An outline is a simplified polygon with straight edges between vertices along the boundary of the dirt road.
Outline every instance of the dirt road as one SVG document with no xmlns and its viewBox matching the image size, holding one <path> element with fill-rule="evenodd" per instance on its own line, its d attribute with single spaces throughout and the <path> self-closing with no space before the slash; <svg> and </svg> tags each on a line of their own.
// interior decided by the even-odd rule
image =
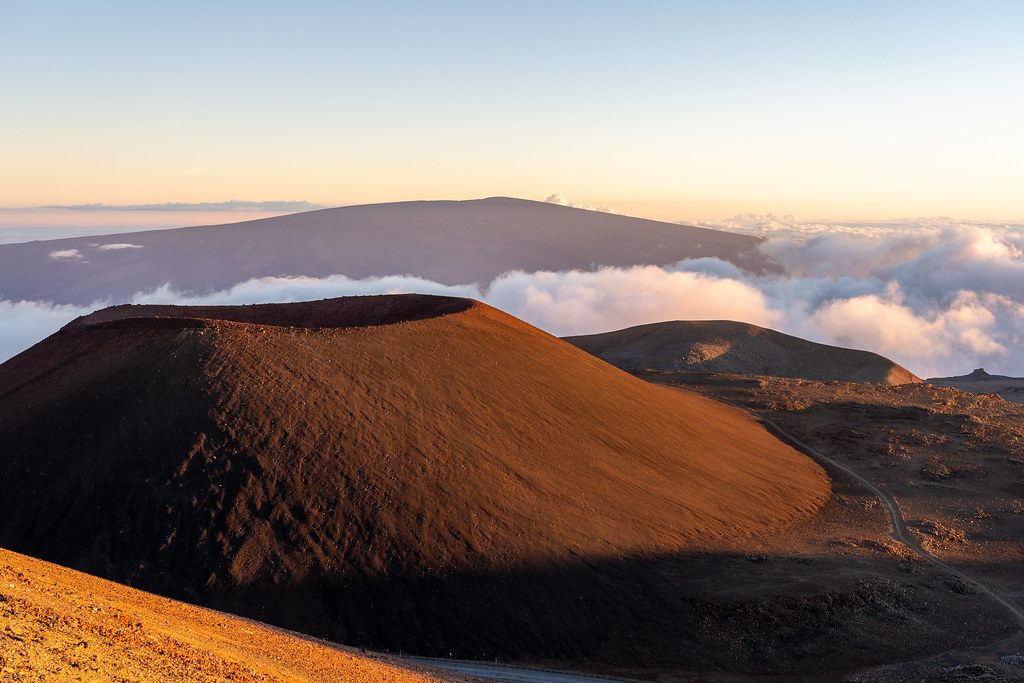
<svg viewBox="0 0 1024 683">
<path fill-rule="evenodd" d="M 1012 604 L 974 577 L 936 557 L 925 549 L 920 542 L 909 533 L 898 505 L 894 499 L 879 487 L 850 467 L 841 463 L 808 445 L 785 431 L 774 421 L 742 406 L 718 397 L 723 402 L 743 410 L 758 418 L 775 434 L 781 439 L 825 465 L 839 470 L 851 477 L 866 488 L 882 502 L 889 514 L 892 530 L 891 537 L 905 545 L 921 557 L 975 587 L 1011 613 L 1020 625 L 1024 629 L 1024 612 Z M 693 391 L 680 387 L 675 387 L 684 391 Z"/>
</svg>

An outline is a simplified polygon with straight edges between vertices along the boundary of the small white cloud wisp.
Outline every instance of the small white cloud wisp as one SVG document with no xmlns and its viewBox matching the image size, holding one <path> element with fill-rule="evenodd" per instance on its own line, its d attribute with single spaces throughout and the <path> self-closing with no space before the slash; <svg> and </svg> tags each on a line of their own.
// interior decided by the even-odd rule
<svg viewBox="0 0 1024 683">
<path fill-rule="evenodd" d="M 48 255 L 50 259 L 58 261 L 75 261 L 80 260 L 84 257 L 78 249 L 65 249 L 63 250 L 57 250 L 51 251 Z"/>
<path fill-rule="evenodd" d="M 97 249 L 101 251 L 121 250 L 130 249 L 142 249 L 143 245 L 128 243 L 108 243 L 108 244 L 97 245 Z"/>
</svg>

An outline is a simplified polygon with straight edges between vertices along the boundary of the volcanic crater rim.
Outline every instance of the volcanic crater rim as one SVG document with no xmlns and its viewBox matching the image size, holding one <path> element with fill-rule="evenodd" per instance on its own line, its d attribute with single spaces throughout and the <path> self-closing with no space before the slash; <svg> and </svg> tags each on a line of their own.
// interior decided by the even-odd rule
<svg viewBox="0 0 1024 683">
<path fill-rule="evenodd" d="M 223 323 L 312 330 L 340 329 L 378 326 L 436 318 L 468 311 L 478 304 L 473 299 L 419 294 L 388 294 L 344 297 L 298 302 L 237 305 L 206 305 L 192 306 L 149 304 L 125 304 L 104 308 L 69 323 L 63 330 L 90 328 L 113 328 L 139 325 L 165 327 L 174 329 L 216 326 Z"/>
</svg>

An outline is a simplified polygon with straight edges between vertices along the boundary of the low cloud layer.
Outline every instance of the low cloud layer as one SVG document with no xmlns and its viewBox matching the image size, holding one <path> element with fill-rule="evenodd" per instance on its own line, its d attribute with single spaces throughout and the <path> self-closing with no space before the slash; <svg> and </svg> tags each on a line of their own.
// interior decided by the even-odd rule
<svg viewBox="0 0 1024 683">
<path fill-rule="evenodd" d="M 829 231 L 817 231 L 803 239 L 792 236 L 769 238 L 762 249 L 786 268 L 787 278 L 758 284 L 774 305 L 786 311 L 788 331 L 825 342 L 868 349 L 890 357 L 923 377 L 962 374 L 983 366 L 991 373 L 1024 375 L 1024 225 L 957 224 L 945 221 L 931 221 L 895 226 L 876 226 L 874 234 L 864 234 L 862 226 L 835 226 Z"/>
<path fill-rule="evenodd" d="M 657 320 L 676 319 L 684 309 L 689 317 L 742 319 L 769 327 L 782 321 L 781 314 L 771 310 L 761 292 L 741 282 L 698 273 L 647 266 L 629 268 L 603 268 L 595 271 L 543 272 L 528 273 L 516 271 L 501 276 L 482 289 L 474 285 L 451 286 L 409 276 L 395 276 L 354 280 L 338 275 L 325 278 L 295 277 L 269 277 L 249 280 L 226 290 L 201 295 L 185 296 L 166 285 L 153 292 L 136 294 L 132 303 L 208 305 L 236 305 L 263 302 L 288 302 L 354 295 L 412 292 L 467 297 L 483 301 L 559 336 L 600 332 Z"/>
<path fill-rule="evenodd" d="M 698 272 L 643 266 L 630 268 L 605 268 L 588 272 L 564 272 L 510 273 L 494 281 L 482 295 L 484 301 L 559 336 L 595 333 L 656 321 L 679 319 L 730 319 L 743 320 L 764 326 L 773 326 L 782 322 L 781 313 L 771 308 L 762 293 L 747 283 Z"/>
<path fill-rule="evenodd" d="M 168 286 L 133 296 L 134 303 L 234 304 L 315 299 L 358 294 L 418 292 L 470 297 L 484 301 L 559 336 L 607 331 L 644 323 L 680 319 L 731 319 L 753 323 L 817 341 L 874 351 L 890 358 L 922 377 L 964 374 L 979 366 L 993 373 L 1024 376 L 1024 225 L 998 226 L 937 221 L 876 225 L 833 225 L 829 230 L 784 218 L 766 221 L 764 251 L 786 269 L 786 275 L 754 276 L 716 258 L 685 261 L 666 267 L 600 268 L 591 271 L 508 273 L 484 286 L 448 286 L 406 275 L 353 281 L 343 276 L 256 278 L 226 290 L 199 295 L 185 295 Z M 0 360 L 15 354 L 88 309 L 54 306 L 38 302 L 0 302 Z"/>
<path fill-rule="evenodd" d="M 98 302 L 92 306 L 82 307 L 63 305 L 55 305 L 48 302 L 22 301 L 18 303 L 0 299 L 0 362 L 4 361 L 47 337 L 75 318 L 89 313 L 96 309 L 104 306 L 106 302 Z"/>
<path fill-rule="evenodd" d="M 173 202 L 157 204 L 125 205 L 115 205 L 98 203 L 74 205 L 57 205 L 37 207 L 47 209 L 63 209 L 81 211 L 198 211 L 202 212 L 213 211 L 244 211 L 300 212 L 324 208 L 323 206 L 304 201 L 258 201 L 230 200 L 223 202 L 209 202 L 195 203 Z"/>
</svg>

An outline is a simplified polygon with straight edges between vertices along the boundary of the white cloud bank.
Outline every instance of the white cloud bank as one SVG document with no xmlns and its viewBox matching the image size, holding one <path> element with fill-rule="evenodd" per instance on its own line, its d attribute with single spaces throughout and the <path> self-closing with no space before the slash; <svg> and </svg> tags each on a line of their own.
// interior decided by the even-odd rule
<svg viewBox="0 0 1024 683">
<path fill-rule="evenodd" d="M 101 302 L 89 307 L 82 307 L 66 305 L 55 305 L 48 302 L 25 301 L 15 302 L 0 299 L 0 362 L 6 360 L 52 334 L 68 322 L 105 305 Z"/>
<path fill-rule="evenodd" d="M 679 319 L 734 319 L 761 325 L 821 342 L 874 351 L 892 359 L 923 377 L 963 374 L 983 365 L 991 373 L 1024 376 L 1024 226 L 959 225 L 941 221 L 889 226 L 833 226 L 830 231 L 776 218 L 763 249 L 786 269 L 786 275 L 754 276 L 716 258 L 686 261 L 667 267 L 603 268 L 585 272 L 510 272 L 481 288 L 471 285 L 449 286 L 406 275 L 353 281 L 343 276 L 260 278 L 240 283 L 226 290 L 199 295 L 183 295 L 168 286 L 132 297 L 134 303 L 227 304 L 295 301 L 361 294 L 415 292 L 471 297 L 488 303 L 557 335 L 595 333 L 651 322 Z M 17 353 L 88 309 L 33 302 L 0 302 L 0 360 Z"/>
<path fill-rule="evenodd" d="M 780 312 L 772 309 L 761 292 L 747 283 L 698 272 L 666 269 L 653 266 L 640 266 L 631 268 L 605 268 L 588 272 L 573 271 L 565 272 L 509 273 L 495 280 L 481 296 L 484 301 L 559 336 L 602 332 L 655 321 L 679 319 L 738 319 L 765 326 L 776 325 L 783 321 Z"/>
<path fill-rule="evenodd" d="M 1024 225 L 961 224 L 942 219 L 874 225 L 850 224 L 832 226 L 827 230 L 820 225 L 781 221 L 773 220 L 762 250 L 786 268 L 786 278 L 760 279 L 756 287 L 765 292 L 772 305 L 786 311 L 785 331 L 828 343 L 872 350 L 895 360 L 922 377 L 963 374 L 979 366 L 992 373 L 1024 376 Z"/>
<path fill-rule="evenodd" d="M 693 318 L 726 318 L 746 320 L 766 326 L 781 323 L 782 315 L 771 309 L 759 291 L 741 282 L 698 273 L 647 266 L 630 268 L 604 268 L 593 271 L 545 272 L 510 272 L 496 279 L 483 289 L 473 285 L 450 286 L 410 276 L 394 276 L 354 280 L 338 275 L 322 278 L 298 277 L 268 277 L 249 280 L 226 290 L 201 295 L 185 296 L 166 285 L 153 292 L 136 294 L 132 303 L 207 305 L 234 305 L 264 302 L 284 302 L 381 293 L 420 293 L 467 297 L 483 301 L 557 335 L 593 333 L 659 320 L 679 318 L 682 312 Z"/>
</svg>

